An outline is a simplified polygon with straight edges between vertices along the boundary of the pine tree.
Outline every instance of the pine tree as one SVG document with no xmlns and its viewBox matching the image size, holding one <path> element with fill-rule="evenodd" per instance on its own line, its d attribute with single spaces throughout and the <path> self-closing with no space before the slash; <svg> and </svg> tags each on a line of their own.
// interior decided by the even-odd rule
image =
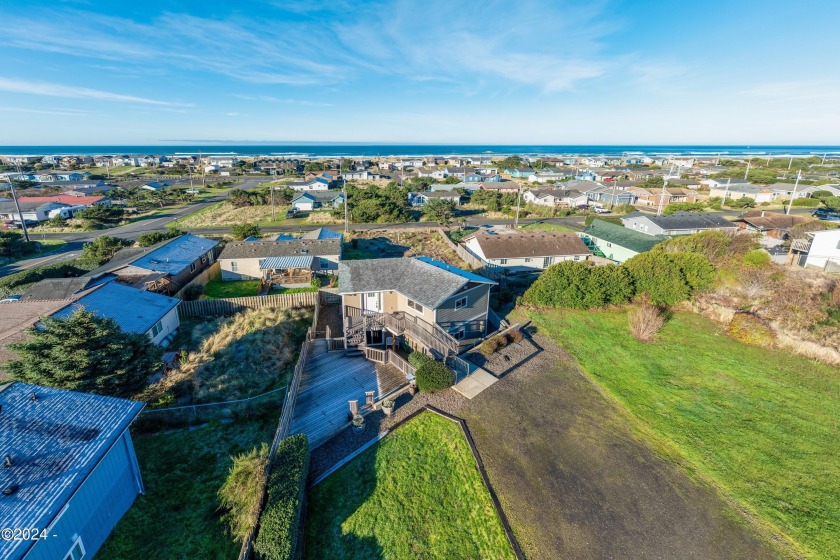
<svg viewBox="0 0 840 560">
<path fill-rule="evenodd" d="M 162 366 L 161 360 L 162 350 L 144 334 L 123 332 L 113 319 L 100 317 L 79 307 L 67 318 L 48 317 L 41 319 L 39 327 L 30 329 L 28 339 L 10 346 L 20 357 L 6 364 L 5 368 L 12 378 L 23 382 L 78 391 L 114 396 L 127 396 L 142 388 L 149 376 Z"/>
</svg>

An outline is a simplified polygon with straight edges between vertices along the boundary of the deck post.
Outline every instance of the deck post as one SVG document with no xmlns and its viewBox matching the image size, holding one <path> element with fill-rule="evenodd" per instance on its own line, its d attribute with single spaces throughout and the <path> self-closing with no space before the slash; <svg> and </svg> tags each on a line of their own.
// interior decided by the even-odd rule
<svg viewBox="0 0 840 560">
<path fill-rule="evenodd" d="M 353 418 L 354 417 L 358 415 L 358 400 L 351 400 L 347 402 L 349 402 L 350 414 Z"/>
<path fill-rule="evenodd" d="M 375 397 L 375 391 L 366 391 L 366 405 L 367 407 L 372 409 L 374 407 Z"/>
</svg>

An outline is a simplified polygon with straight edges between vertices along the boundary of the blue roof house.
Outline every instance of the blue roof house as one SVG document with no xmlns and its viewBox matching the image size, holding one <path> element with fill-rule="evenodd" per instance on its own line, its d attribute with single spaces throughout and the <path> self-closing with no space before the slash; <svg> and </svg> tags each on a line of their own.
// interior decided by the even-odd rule
<svg viewBox="0 0 840 560">
<path fill-rule="evenodd" d="M 536 174 L 536 170 L 529 168 L 516 168 L 512 169 L 505 169 L 505 173 L 509 175 L 514 178 L 527 178 L 532 175 Z"/>
<path fill-rule="evenodd" d="M 77 308 L 82 307 L 96 315 L 114 320 L 123 331 L 127 332 L 147 334 L 154 343 L 165 346 L 171 341 L 180 325 L 177 310 L 179 299 L 148 291 L 141 290 L 112 281 L 98 287 L 67 306 L 52 314 L 55 318 L 64 318 L 72 314 Z"/>
<path fill-rule="evenodd" d="M 93 558 L 118 522 L 144 490 L 140 471 L 128 427 L 145 405 L 139 402 L 14 382 L 0 387 L 0 516 L 4 528 L 37 528 L 40 539 L 0 539 L 0 558 L 7 560 L 74 560 Z"/>
</svg>

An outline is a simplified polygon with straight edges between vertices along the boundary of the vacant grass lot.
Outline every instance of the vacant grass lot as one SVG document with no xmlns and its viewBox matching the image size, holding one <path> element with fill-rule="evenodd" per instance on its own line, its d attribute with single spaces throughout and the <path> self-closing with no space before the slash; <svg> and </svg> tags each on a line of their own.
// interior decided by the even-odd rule
<svg viewBox="0 0 840 560">
<path fill-rule="evenodd" d="M 629 425 L 627 415 L 580 372 L 578 366 L 549 339 L 539 334 L 536 339 L 542 350 L 470 402 L 460 413 L 467 421 L 497 493 L 527 559 L 532 560 L 578 559 L 585 560 L 652 558 L 712 560 L 775 558 L 775 554 L 710 487 L 697 483 L 672 462 L 658 455 Z"/>
<path fill-rule="evenodd" d="M 275 208 L 276 220 L 272 220 L 272 209 L 271 205 L 257 206 L 236 207 L 226 202 L 220 202 L 197 212 L 176 220 L 175 225 L 180 228 L 185 229 L 216 227 L 225 227 L 244 223 L 277 224 L 285 221 L 285 215 L 290 206 L 277 205 Z"/>
<path fill-rule="evenodd" d="M 528 224 L 520 227 L 521 230 L 528 231 L 544 231 L 567 232 L 572 232 L 577 231 L 569 227 L 557 224 L 552 223 L 538 222 Z"/>
<path fill-rule="evenodd" d="M 690 472 L 712 481 L 727 496 L 740 504 L 763 532 L 785 541 L 810 558 L 840 558 L 840 424 L 840 378 L 834 368 L 781 351 L 747 346 L 725 336 L 714 323 L 696 314 L 677 313 L 651 344 L 640 343 L 629 335 L 626 312 L 553 312 L 531 314 L 534 320 L 577 359 L 585 371 L 629 411 L 636 428 L 655 442 L 663 453 L 681 458 Z"/>
<path fill-rule="evenodd" d="M 307 510 L 305 553 L 307 559 L 369 560 L 373 558 L 412 559 L 486 559 L 514 558 L 490 498 L 476 468 L 472 455 L 460 429 L 455 423 L 426 411 L 402 426 L 311 490 Z"/>
<path fill-rule="evenodd" d="M 256 296 L 259 285 L 259 280 L 222 281 L 220 274 L 209 281 L 204 287 L 204 294 L 209 298 L 215 299 Z"/>
<path fill-rule="evenodd" d="M 135 436 L 134 440 L 146 493 L 140 496 L 118 525 L 97 555 L 97 560 L 123 560 L 139 558 L 153 558 L 163 560 L 201 559 L 226 560 L 237 557 L 240 547 L 227 532 L 221 517 L 217 495 L 231 466 L 231 456 L 247 451 L 264 442 L 270 442 L 275 428 L 276 416 L 226 424 L 214 423 L 195 430 L 181 430 Z"/>
</svg>

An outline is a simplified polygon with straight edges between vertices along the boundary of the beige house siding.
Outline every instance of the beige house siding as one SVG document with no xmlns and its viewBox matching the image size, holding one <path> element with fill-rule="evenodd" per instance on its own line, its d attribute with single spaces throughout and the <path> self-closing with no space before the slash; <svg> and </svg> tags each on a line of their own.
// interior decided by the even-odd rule
<svg viewBox="0 0 840 560">
<path fill-rule="evenodd" d="M 250 258 L 223 259 L 219 259 L 221 270 L 221 277 L 223 281 L 258 279 L 262 278 L 262 273 L 259 266 L 260 258 L 249 257 Z M 339 255 L 325 255 L 320 257 L 316 256 L 313 265 L 313 270 L 323 272 L 330 274 L 337 270 L 340 257 Z M 232 271 L 232 264 L 234 261 L 237 265 L 237 271 Z"/>
</svg>

